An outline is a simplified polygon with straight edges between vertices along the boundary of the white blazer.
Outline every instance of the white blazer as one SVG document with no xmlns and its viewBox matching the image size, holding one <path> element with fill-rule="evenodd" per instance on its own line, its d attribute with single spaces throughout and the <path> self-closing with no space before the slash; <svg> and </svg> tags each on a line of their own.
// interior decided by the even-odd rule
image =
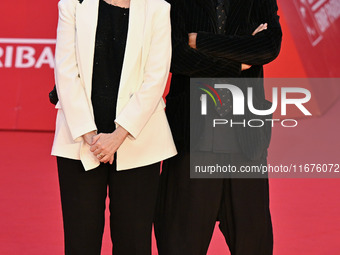
<svg viewBox="0 0 340 255">
<path fill-rule="evenodd" d="M 154 163 L 176 155 L 176 150 L 164 110 L 165 105 L 162 96 L 166 85 L 169 72 L 171 57 L 171 42 L 170 5 L 162 0 L 131 0 L 126 48 L 118 96 L 115 122 L 127 130 L 130 134 L 117 151 L 116 165 L 118 170 L 130 169 Z M 90 146 L 83 140 L 82 135 L 86 133 L 97 129 L 94 118 L 91 96 L 93 62 L 98 14 L 99 0 L 86 0 L 81 4 L 76 0 L 61 0 L 58 5 L 59 9 L 59 18 L 57 32 L 55 76 L 57 91 L 59 97 L 55 136 L 52 151 L 52 155 L 81 160 L 86 171 L 98 166 L 100 162 L 90 151 Z"/>
</svg>

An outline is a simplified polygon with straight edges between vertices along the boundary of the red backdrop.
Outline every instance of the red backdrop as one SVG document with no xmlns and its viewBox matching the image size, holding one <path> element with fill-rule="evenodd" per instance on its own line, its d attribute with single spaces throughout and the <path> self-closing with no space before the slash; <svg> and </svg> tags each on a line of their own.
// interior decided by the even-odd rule
<svg viewBox="0 0 340 255">
<path fill-rule="evenodd" d="M 48 93 L 52 88 L 54 83 L 53 70 L 53 64 L 54 42 L 56 34 L 57 16 L 57 0 L 48 1 L 40 0 L 31 1 L 25 0 L 14 1 L 10 0 L 2 0 L 0 6 L 0 82 L 1 86 L 0 101 L 0 112 L 1 116 L 0 129 L 13 130 L 53 130 L 55 121 L 55 110 L 48 100 Z M 277 60 L 265 67 L 266 77 L 340 77 L 340 67 L 338 63 L 340 52 L 337 48 L 340 37 L 340 0 L 295 0 L 287 1 L 281 0 L 279 3 L 282 28 L 284 33 L 282 51 Z M 337 98 L 338 93 L 332 91 L 333 101 Z M 327 94 L 319 100 L 328 99 Z"/>
</svg>

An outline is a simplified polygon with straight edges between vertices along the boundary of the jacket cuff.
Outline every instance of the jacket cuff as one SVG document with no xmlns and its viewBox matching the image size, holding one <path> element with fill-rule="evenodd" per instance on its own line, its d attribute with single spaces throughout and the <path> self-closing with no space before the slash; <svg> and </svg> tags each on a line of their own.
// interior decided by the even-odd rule
<svg viewBox="0 0 340 255">
<path fill-rule="evenodd" d="M 129 121 L 125 118 L 122 116 L 120 116 L 116 118 L 115 123 L 125 129 L 129 134 L 128 133 L 128 138 L 132 140 L 135 140 L 139 134 L 138 130 L 134 129 L 129 123 L 132 121 Z"/>
<path fill-rule="evenodd" d="M 88 125 L 84 125 L 76 130 L 73 130 L 71 131 L 73 140 L 76 142 L 80 142 L 83 141 L 83 135 L 92 131 L 97 131 L 97 127 L 93 124 L 86 124 Z"/>
</svg>

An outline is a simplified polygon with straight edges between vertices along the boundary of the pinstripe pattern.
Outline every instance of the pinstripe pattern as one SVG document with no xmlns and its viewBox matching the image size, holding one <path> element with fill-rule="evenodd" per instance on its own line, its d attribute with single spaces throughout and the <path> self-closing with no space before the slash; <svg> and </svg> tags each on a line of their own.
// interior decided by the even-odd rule
<svg viewBox="0 0 340 255">
<path fill-rule="evenodd" d="M 189 108 L 189 77 L 263 77 L 263 65 L 272 61 L 278 56 L 281 45 L 282 33 L 277 14 L 278 9 L 276 0 L 224 0 L 227 13 L 226 26 L 226 35 L 217 34 L 217 22 L 215 0 L 168 0 L 172 7 L 171 9 L 173 52 L 171 70 L 173 74 L 170 90 L 167 100 L 167 113 L 173 135 L 179 150 L 189 148 L 189 121 L 190 117 Z M 270 127 L 266 126 L 262 128 L 240 128 L 236 130 L 242 151 L 251 159 L 257 159 L 261 157 L 269 145 L 271 131 Z M 268 103 L 264 97 L 263 83 L 259 81 L 256 85 L 250 84 L 254 89 L 254 95 L 257 100 L 258 108 L 267 109 Z M 188 45 L 188 36 L 189 32 L 197 32 L 197 50 L 191 49 Z M 268 29 L 254 36 L 250 34 L 262 23 L 268 23 Z M 241 63 L 252 65 L 251 69 L 241 72 Z M 255 118 L 248 111 L 245 118 Z M 243 84 L 241 89 L 245 90 L 249 84 Z"/>
<path fill-rule="evenodd" d="M 218 76 L 222 77 L 237 76 L 240 74 L 240 63 L 227 59 L 217 58 L 190 48 L 188 44 L 188 33 L 200 31 L 212 32 L 216 31 L 216 18 L 210 14 L 215 14 L 215 9 L 212 2 L 209 0 L 204 5 L 210 5 L 212 13 L 209 14 L 205 8 L 201 8 L 196 1 L 188 0 L 170 0 L 169 2 L 172 6 L 171 16 L 173 33 L 172 32 L 173 41 L 173 45 L 172 72 L 175 74 L 181 74 L 189 76 L 200 76 L 213 77 Z"/>
<path fill-rule="evenodd" d="M 220 35 L 204 32 L 198 32 L 197 47 L 200 51 L 213 56 L 226 58 L 234 61 L 252 65 L 261 65 L 269 63 L 276 58 L 279 53 L 280 49 L 282 34 L 277 14 L 277 6 L 275 0 L 239 0 L 235 1 L 230 0 L 231 4 L 228 14 L 227 23 L 227 35 Z M 250 34 L 262 23 L 268 23 L 268 30 L 264 31 L 254 36 Z M 234 7 L 237 11 L 233 12 Z"/>
</svg>

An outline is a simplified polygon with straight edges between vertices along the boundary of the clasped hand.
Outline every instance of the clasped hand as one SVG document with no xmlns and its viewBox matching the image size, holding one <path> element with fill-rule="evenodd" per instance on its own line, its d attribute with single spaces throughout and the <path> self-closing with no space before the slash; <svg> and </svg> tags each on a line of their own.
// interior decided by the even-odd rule
<svg viewBox="0 0 340 255">
<path fill-rule="evenodd" d="M 120 126 L 118 126 L 116 130 L 112 133 L 100 133 L 96 135 L 94 131 L 84 135 L 84 140 L 91 146 L 90 151 L 98 158 L 100 162 L 113 164 L 114 158 L 114 154 L 118 149 L 124 141 L 128 135 L 128 133 L 125 129 Z"/>
</svg>

